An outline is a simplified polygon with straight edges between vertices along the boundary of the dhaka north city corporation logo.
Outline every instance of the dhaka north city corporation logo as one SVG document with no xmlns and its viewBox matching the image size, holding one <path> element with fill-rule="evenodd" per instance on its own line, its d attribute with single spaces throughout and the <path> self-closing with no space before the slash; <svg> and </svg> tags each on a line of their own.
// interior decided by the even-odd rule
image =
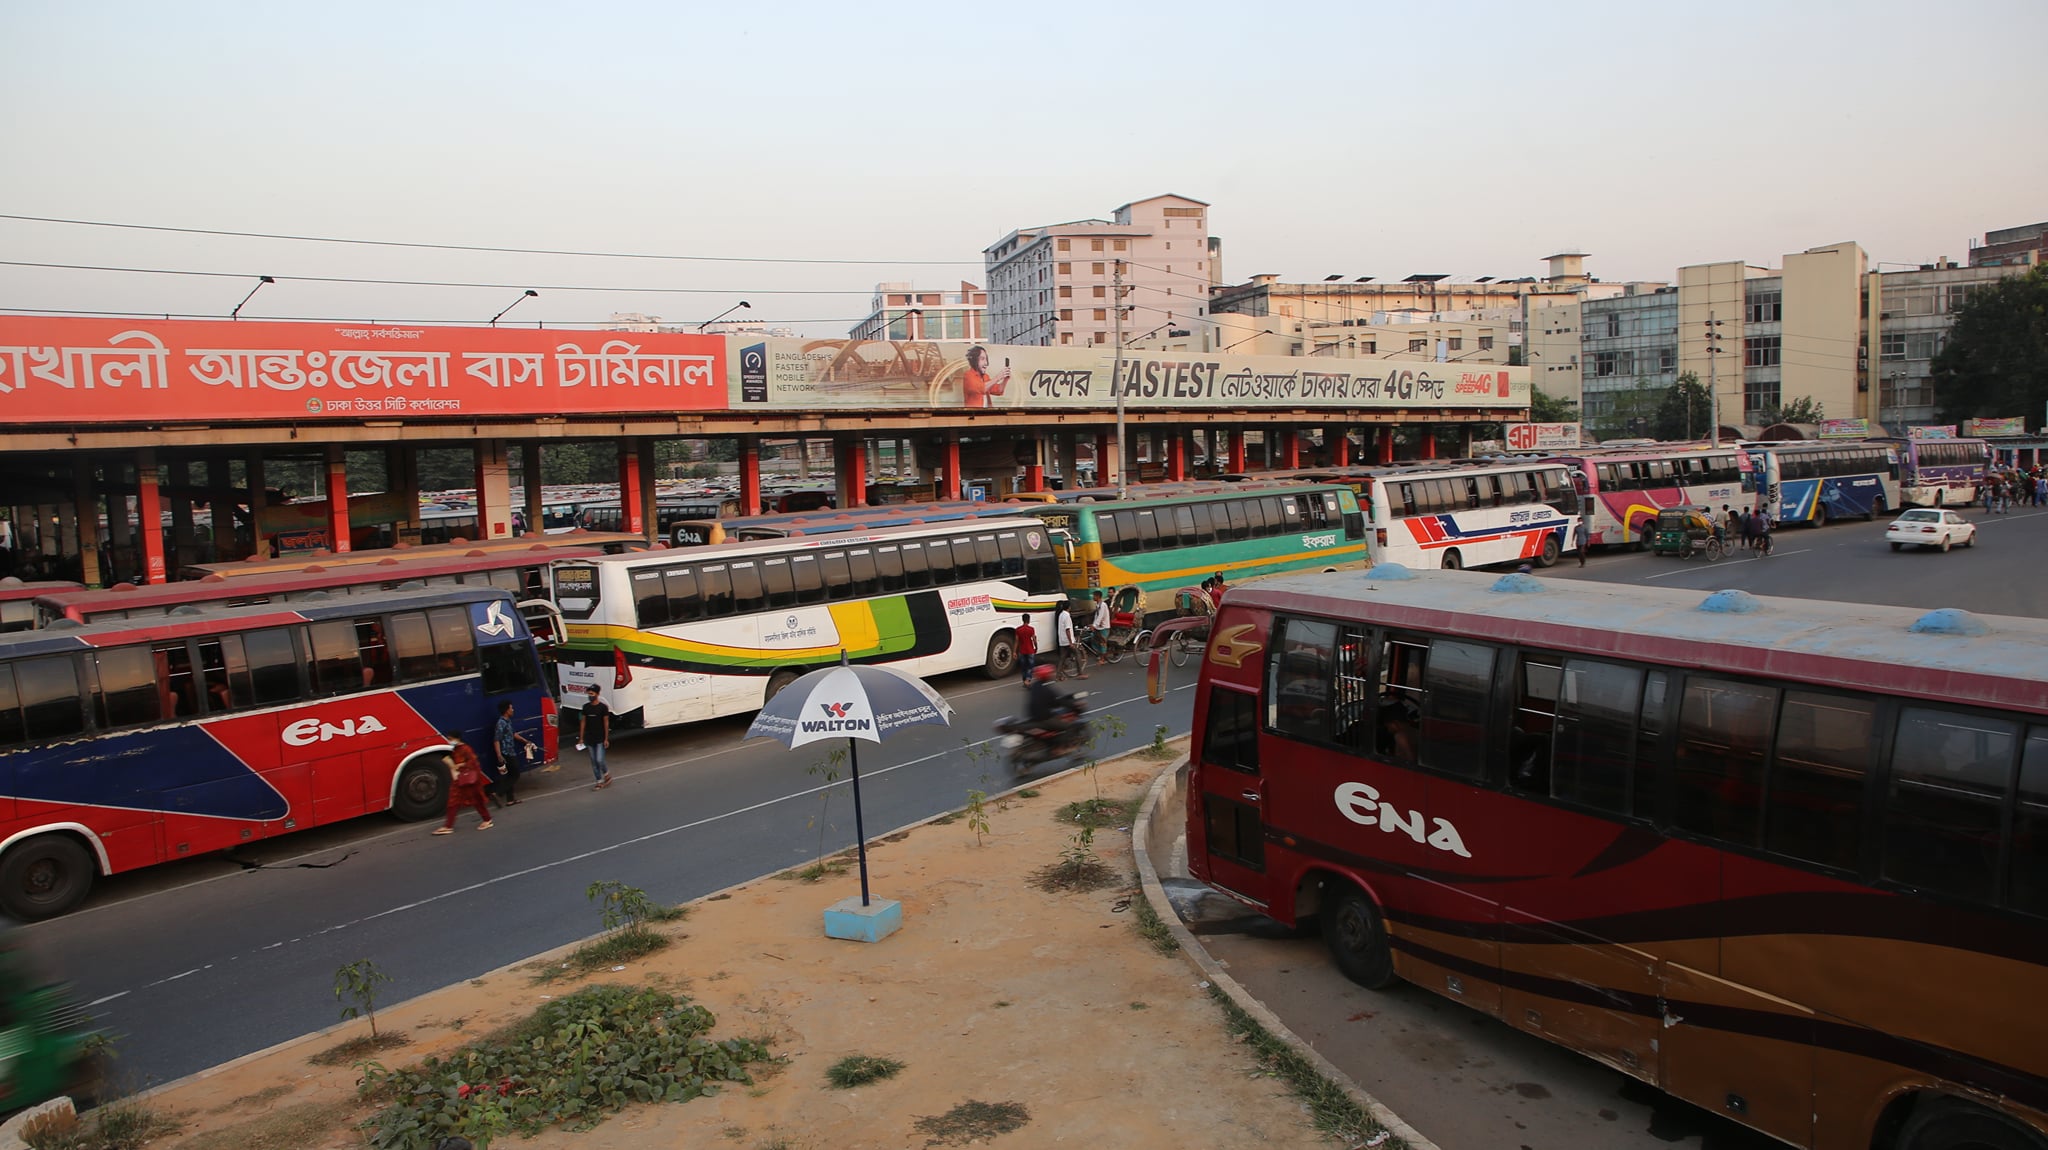
<svg viewBox="0 0 2048 1150">
<path fill-rule="evenodd" d="M 850 702 L 818 703 L 820 709 L 826 717 L 822 719 L 803 720 L 799 723 L 802 732 L 809 733 L 851 732 L 872 730 L 871 718 L 848 717 L 856 704 Z"/>
</svg>

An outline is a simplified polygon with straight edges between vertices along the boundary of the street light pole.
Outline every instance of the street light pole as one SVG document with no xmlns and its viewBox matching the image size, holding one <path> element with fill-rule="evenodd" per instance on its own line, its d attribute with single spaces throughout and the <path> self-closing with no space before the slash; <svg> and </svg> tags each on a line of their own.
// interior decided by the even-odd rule
<svg viewBox="0 0 2048 1150">
<path fill-rule="evenodd" d="M 531 289 L 526 289 L 522 295 L 516 298 L 490 320 L 490 327 L 496 327 L 499 319 L 526 298 L 534 298 L 538 296 L 538 291 Z"/>
<path fill-rule="evenodd" d="M 1709 361 L 1709 384 L 1712 407 L 1711 413 L 1714 423 L 1713 444 L 1717 449 L 1720 445 L 1721 411 L 1717 380 L 1718 355 L 1724 350 L 1720 344 L 1721 337 L 1718 330 L 1721 324 L 1711 309 L 1710 316 L 1706 324 L 1706 351 Z M 1690 430 L 1690 401 L 1686 404 L 1688 416 L 1688 437 Z"/>
<path fill-rule="evenodd" d="M 1122 378 L 1122 300 L 1123 296 L 1122 275 L 1122 260 L 1114 260 L 1113 291 L 1113 339 L 1114 349 L 1112 389 L 1115 402 L 1117 483 L 1119 501 L 1128 498 L 1126 455 L 1126 430 Z"/>
</svg>

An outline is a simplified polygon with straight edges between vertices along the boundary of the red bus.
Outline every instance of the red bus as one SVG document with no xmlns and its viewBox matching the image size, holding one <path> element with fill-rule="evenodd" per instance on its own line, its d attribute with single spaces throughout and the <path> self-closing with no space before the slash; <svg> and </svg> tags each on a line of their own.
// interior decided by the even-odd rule
<svg viewBox="0 0 2048 1150">
<path fill-rule="evenodd" d="M 1381 567 L 1362 574 L 1280 576 L 1231 590 L 1213 623 L 1195 706 L 1187 811 L 1188 852 L 1195 875 L 1287 925 L 1316 921 L 1343 973 L 1371 988 L 1406 979 L 1793 1145 L 1839 1150 L 2041 1150 L 2048 1142 L 2048 721 L 2048 621 L 1500 576 Z"/>
<path fill-rule="evenodd" d="M 504 590 L 483 586 L 440 588 L 335 601 L 221 611 L 0 635 L 0 860 L 0 911 L 22 920 L 58 915 L 82 902 L 98 877 L 385 810 L 406 820 L 440 814 L 451 778 L 443 732 L 455 729 L 480 756 L 491 755 L 498 704 L 512 702 L 515 725 L 556 758 L 555 706 L 532 638 Z"/>
<path fill-rule="evenodd" d="M 0 578 L 0 633 L 33 629 L 37 624 L 34 601 L 44 594 L 83 590 L 83 584 L 63 581 L 23 581 L 15 576 Z"/>
<path fill-rule="evenodd" d="M 425 563 L 473 557 L 479 552 L 489 555 L 508 553 L 530 553 L 544 564 L 551 557 L 545 553 L 566 548 L 594 548 L 609 554 L 648 547 L 645 537 L 637 535 L 575 531 L 470 542 L 432 544 L 354 551 L 337 554 L 325 552 L 277 558 L 258 555 L 239 561 L 181 565 L 180 579 L 197 581 L 212 575 L 235 579 L 282 574 L 333 572 L 347 567 L 392 562 L 402 564 Z"/>
</svg>

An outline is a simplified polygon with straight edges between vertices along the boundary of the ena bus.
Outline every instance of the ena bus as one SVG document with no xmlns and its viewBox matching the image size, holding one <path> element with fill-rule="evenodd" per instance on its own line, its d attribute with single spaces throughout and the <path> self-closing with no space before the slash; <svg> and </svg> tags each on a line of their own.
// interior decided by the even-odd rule
<svg viewBox="0 0 2048 1150">
<path fill-rule="evenodd" d="M 1366 574 L 1286 577 L 1231 591 L 1214 623 L 1196 697 L 1186 822 L 1194 873 L 1287 925 L 1314 916 L 1340 969 L 1367 987 L 1405 979 L 1795 1145 L 1840 1150 L 2038 1150 L 2048 1142 L 2048 797 L 2048 621 L 1843 604 L 1380 567 Z"/>
<path fill-rule="evenodd" d="M 486 585 L 55 628 L 0 637 L 0 817 L 0 911 L 25 920 L 63 913 L 85 898 L 95 878 L 379 811 L 418 820 L 441 812 L 450 780 L 442 731 L 456 729 L 484 755 L 500 702 L 515 704 L 515 721 L 555 756 L 554 706 L 532 639 L 506 593 Z"/>
<path fill-rule="evenodd" d="M 1759 508 L 1778 525 L 1825 526 L 1831 519 L 1855 516 L 1868 520 L 1900 508 L 1899 451 L 1891 445 L 1875 442 L 1798 441 L 1744 444 L 1752 462 Z"/>
<path fill-rule="evenodd" d="M 1034 518 L 992 518 L 847 531 L 825 536 L 757 541 L 560 563 L 553 570 L 555 597 L 568 633 L 554 654 L 568 703 L 578 703 L 584 687 L 597 685 L 621 727 L 655 727 L 752 711 L 802 674 L 840 661 L 886 664 L 922 677 L 977 666 L 997 680 L 1015 670 L 1014 612 L 1050 611 L 1060 598 L 1059 572 L 1044 525 Z"/>
<path fill-rule="evenodd" d="M 1746 455 L 1732 446 L 1716 448 L 1690 444 L 1662 444 L 1548 457 L 1584 477 L 1587 526 L 1591 544 L 1645 547 L 1654 533 L 1657 514 L 1663 509 L 1690 506 L 1747 508 L 1753 505 L 1753 485 L 1748 480 Z"/>
<path fill-rule="evenodd" d="M 1899 458 L 1899 497 L 1903 507 L 1952 507 L 1972 504 L 1978 499 L 1985 480 L 1991 447 L 1985 440 L 1976 438 L 1951 439 L 1884 439 L 1878 441 L 1896 450 Z"/>
<path fill-rule="evenodd" d="M 1095 591 L 1135 584 L 1144 594 L 1142 612 L 1157 613 L 1169 609 L 1175 592 L 1221 572 L 1231 584 L 1247 578 L 1303 569 L 1333 570 L 1367 560 L 1365 528 L 1353 490 L 1343 485 L 1232 485 L 1189 493 L 1090 503 L 1035 504 L 1025 512 L 1044 522 L 1064 543 L 1060 572 L 1065 589 L 1084 599 Z"/>
<path fill-rule="evenodd" d="M 1373 469 L 1351 481 L 1360 486 L 1360 501 L 1372 536 L 1374 562 L 1451 569 L 1527 561 L 1547 568 L 1572 545 L 1579 518 L 1580 497 L 1565 466 L 1551 461 L 1519 460 L 1495 464 L 1416 464 Z"/>
</svg>

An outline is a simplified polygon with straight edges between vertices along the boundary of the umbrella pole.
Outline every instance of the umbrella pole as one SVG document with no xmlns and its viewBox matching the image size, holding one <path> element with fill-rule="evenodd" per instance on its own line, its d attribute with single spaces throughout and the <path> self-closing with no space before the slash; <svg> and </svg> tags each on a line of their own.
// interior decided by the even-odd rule
<svg viewBox="0 0 2048 1150">
<path fill-rule="evenodd" d="M 860 872 L 862 907 L 870 906 L 869 876 L 865 848 L 865 838 L 857 754 L 857 740 L 849 738 L 848 745 L 853 797 L 855 807 L 858 863 Z"/>
</svg>

